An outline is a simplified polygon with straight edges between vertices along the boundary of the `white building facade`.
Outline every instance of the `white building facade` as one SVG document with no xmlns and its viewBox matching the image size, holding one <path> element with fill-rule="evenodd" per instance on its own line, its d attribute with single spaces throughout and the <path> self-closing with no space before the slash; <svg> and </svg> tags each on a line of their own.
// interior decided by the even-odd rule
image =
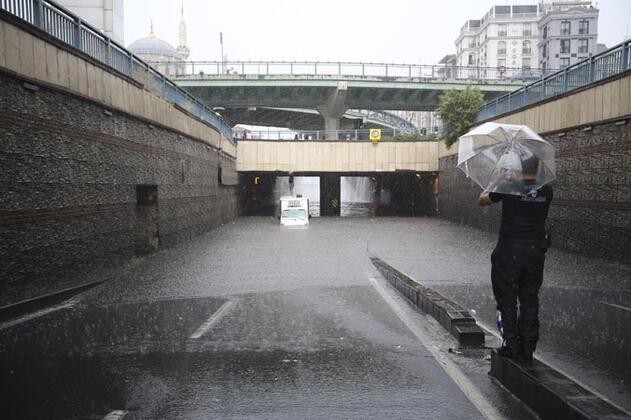
<svg viewBox="0 0 631 420">
<path fill-rule="evenodd" d="M 538 24 L 540 33 L 538 47 L 541 52 L 539 66 L 544 69 L 559 69 L 567 67 L 585 59 L 591 54 L 597 54 L 599 50 L 597 39 L 599 10 L 594 8 L 591 1 L 581 0 L 570 0 L 568 1 L 558 1 L 545 5 L 545 13 Z"/>
<path fill-rule="evenodd" d="M 123 0 L 59 0 L 60 4 L 115 41 L 124 46 L 124 9 Z"/>
<path fill-rule="evenodd" d="M 468 20 L 463 26 L 455 42 L 457 50 L 456 63 L 461 74 L 470 72 L 463 77 L 479 77 L 481 72 L 491 72 L 496 71 L 498 76 L 528 78 L 540 76 L 541 71 L 553 71 L 573 64 L 599 52 L 602 47 L 597 45 L 598 11 L 593 5 L 591 0 L 555 0 L 553 1 L 541 1 L 536 4 L 493 6 L 480 20 Z M 462 69 L 462 67 L 472 67 L 472 69 Z"/>
<path fill-rule="evenodd" d="M 508 5 L 492 7 L 480 20 L 468 20 L 461 30 L 456 42 L 457 53 L 456 60 L 459 67 L 465 66 L 487 68 L 491 71 L 496 70 L 500 76 L 504 75 L 508 77 L 516 75 L 517 71 L 528 70 L 538 67 L 538 22 L 542 13 L 539 5 Z"/>
</svg>

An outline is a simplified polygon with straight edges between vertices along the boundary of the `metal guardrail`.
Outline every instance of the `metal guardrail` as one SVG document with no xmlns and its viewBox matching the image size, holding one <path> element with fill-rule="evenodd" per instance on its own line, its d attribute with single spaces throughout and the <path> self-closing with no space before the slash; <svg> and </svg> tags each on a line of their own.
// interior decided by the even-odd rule
<svg viewBox="0 0 631 420">
<path fill-rule="evenodd" d="M 78 49 L 99 61 L 134 79 L 142 79 L 147 89 L 171 103 L 176 104 L 187 110 L 197 117 L 213 126 L 231 141 L 234 141 L 231 128 L 219 115 L 210 109 L 202 102 L 183 89 L 179 87 L 165 76 L 157 71 L 148 64 L 108 37 L 66 9 L 48 0 L 0 0 L 0 9 L 10 13 L 35 26 L 61 41 Z"/>
<path fill-rule="evenodd" d="M 418 132 L 417 128 L 410 122 L 392 113 L 385 111 L 379 111 L 355 109 L 350 109 L 346 112 L 351 115 L 356 115 L 382 122 L 398 127 L 396 130 L 402 132 L 410 134 Z"/>
<path fill-rule="evenodd" d="M 625 71 L 631 68 L 631 39 L 630 39 L 606 51 L 546 76 L 535 82 L 486 103 L 478 112 L 476 118 L 478 122 L 503 114 L 556 95 L 570 91 Z"/>
<path fill-rule="evenodd" d="M 371 141 L 370 136 L 370 129 L 329 130 L 249 130 L 235 130 L 235 136 L 243 140 L 272 140 L 289 141 L 330 140 L 353 141 Z M 410 133 L 396 129 L 384 128 L 381 131 L 381 140 L 433 141 L 438 139 L 436 135 L 423 135 L 418 132 L 414 133 Z"/>
<path fill-rule="evenodd" d="M 521 82 L 539 78 L 546 72 L 539 69 L 504 68 L 432 65 L 348 62 L 279 61 L 189 61 L 182 63 L 177 63 L 177 77 L 214 78 L 238 78 L 250 76 L 279 76 L 302 77 L 307 76 L 317 78 L 343 77 L 388 80 L 404 79 L 409 80 L 455 80 L 484 82 L 488 81 Z"/>
</svg>

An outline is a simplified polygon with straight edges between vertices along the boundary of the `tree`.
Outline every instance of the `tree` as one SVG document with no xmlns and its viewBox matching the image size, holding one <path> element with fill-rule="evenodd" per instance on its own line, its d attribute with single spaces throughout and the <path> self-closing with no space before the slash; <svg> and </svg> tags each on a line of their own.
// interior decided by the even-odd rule
<svg viewBox="0 0 631 420">
<path fill-rule="evenodd" d="M 468 131 L 470 127 L 474 124 L 477 111 L 484 103 L 484 99 L 482 94 L 479 89 L 468 87 L 464 90 L 459 90 L 451 89 L 444 92 L 440 97 L 440 104 L 436 112 L 443 121 L 443 134 L 444 140 L 448 148 L 457 141 L 459 137 Z"/>
</svg>

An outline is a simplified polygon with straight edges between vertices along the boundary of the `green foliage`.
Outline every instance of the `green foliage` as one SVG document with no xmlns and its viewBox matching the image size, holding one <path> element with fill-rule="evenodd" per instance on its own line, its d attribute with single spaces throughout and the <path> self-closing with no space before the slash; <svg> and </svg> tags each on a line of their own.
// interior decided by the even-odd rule
<svg viewBox="0 0 631 420">
<path fill-rule="evenodd" d="M 440 104 L 437 110 L 437 113 L 443 121 L 443 138 L 448 148 L 459 139 L 458 137 L 466 133 L 475 121 L 475 116 L 478 110 L 484 103 L 484 99 L 482 94 L 479 89 L 468 87 L 464 90 L 457 90 L 453 89 L 445 91 L 440 97 Z"/>
<path fill-rule="evenodd" d="M 435 133 L 431 133 L 425 136 L 418 132 L 413 133 L 398 133 L 394 136 L 388 135 L 383 136 L 381 140 L 398 141 L 421 141 L 434 140 L 438 139 L 438 135 Z"/>
<path fill-rule="evenodd" d="M 395 140 L 411 141 L 414 140 L 422 140 L 420 133 L 398 133 L 392 138 Z"/>
</svg>

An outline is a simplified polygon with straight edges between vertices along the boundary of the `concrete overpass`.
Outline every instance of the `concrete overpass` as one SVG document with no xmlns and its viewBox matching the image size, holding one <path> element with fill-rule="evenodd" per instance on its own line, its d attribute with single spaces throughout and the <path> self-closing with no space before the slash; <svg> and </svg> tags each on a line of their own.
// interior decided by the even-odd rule
<svg viewBox="0 0 631 420">
<path fill-rule="evenodd" d="M 273 209 L 275 203 L 271 201 L 277 176 L 310 176 L 320 178 L 320 215 L 340 215 L 341 203 L 341 177 L 369 177 L 374 192 L 388 191 L 388 201 L 380 206 L 379 214 L 410 212 L 417 214 L 434 215 L 436 207 L 435 197 L 438 186 L 439 158 L 447 153 L 444 143 L 439 141 L 383 141 L 373 145 L 370 141 L 289 141 L 267 140 L 240 140 L 238 144 L 237 165 L 244 196 L 244 213 L 265 211 L 265 202 Z"/>
<path fill-rule="evenodd" d="M 242 124 L 277 127 L 286 127 L 296 130 L 310 130 L 322 126 L 323 120 L 319 112 L 315 109 L 297 108 L 247 107 L 249 108 L 229 108 L 222 112 L 223 118 L 232 125 Z M 347 110 L 340 118 L 340 126 L 345 127 L 369 129 L 370 128 L 389 128 L 405 133 L 417 132 L 416 128 L 409 122 L 392 113 L 383 111 L 355 110 Z"/>
<path fill-rule="evenodd" d="M 412 171 L 438 171 L 439 157 L 448 152 L 442 141 L 382 141 L 375 145 L 368 141 L 345 141 L 329 140 L 311 141 L 239 140 L 237 148 L 237 171 L 242 172 L 318 173 L 325 172 L 348 173 L 366 173 Z"/>
<path fill-rule="evenodd" d="M 174 77 L 174 82 L 212 107 L 235 108 L 262 107 L 297 108 L 316 109 L 324 119 L 324 129 L 353 128 L 340 126 L 340 119 L 348 109 L 433 111 L 438 105 L 440 95 L 447 89 L 464 89 L 469 86 L 480 88 L 487 101 L 523 86 L 524 80 L 503 73 L 498 74 L 496 69 L 475 67 L 459 68 L 397 64 L 364 63 L 268 62 L 192 62 L 187 64 L 184 73 Z M 283 66 L 288 67 L 289 71 L 283 70 Z M 227 72 L 220 70 L 227 67 Z"/>
</svg>

